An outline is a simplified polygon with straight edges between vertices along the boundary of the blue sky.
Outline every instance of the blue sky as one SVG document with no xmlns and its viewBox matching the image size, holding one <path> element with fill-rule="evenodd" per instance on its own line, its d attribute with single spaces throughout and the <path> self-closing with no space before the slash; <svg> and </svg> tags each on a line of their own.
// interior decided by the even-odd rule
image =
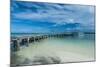
<svg viewBox="0 0 100 67">
<path fill-rule="evenodd" d="M 56 32 L 60 32 L 77 31 L 88 31 L 86 32 L 94 31 L 95 21 L 94 23 L 95 13 L 95 7 L 93 6 L 80 5 L 64 4 L 51 3 L 35 2 L 25 2 L 17 1 L 13 1 L 11 5 L 11 32 L 14 33 L 21 33 L 25 32 L 26 34 L 26 32 L 31 33 L 45 33 Z"/>
</svg>

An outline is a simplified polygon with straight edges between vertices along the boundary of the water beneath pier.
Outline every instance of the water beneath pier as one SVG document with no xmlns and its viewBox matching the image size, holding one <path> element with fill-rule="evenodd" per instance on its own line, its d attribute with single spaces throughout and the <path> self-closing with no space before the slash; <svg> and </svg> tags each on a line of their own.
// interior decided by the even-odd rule
<svg viewBox="0 0 100 67">
<path fill-rule="evenodd" d="M 93 61 L 95 57 L 94 55 L 95 53 L 95 43 L 94 34 L 87 34 L 87 35 L 80 37 L 66 37 L 60 38 L 54 37 L 45 39 L 38 42 L 36 42 L 30 43 L 28 47 L 23 46 L 22 48 L 21 46 L 21 50 L 14 52 L 11 53 L 11 62 L 12 64 L 21 65 L 32 65 L 45 64 L 60 63 L 74 62 L 87 61 Z"/>
</svg>

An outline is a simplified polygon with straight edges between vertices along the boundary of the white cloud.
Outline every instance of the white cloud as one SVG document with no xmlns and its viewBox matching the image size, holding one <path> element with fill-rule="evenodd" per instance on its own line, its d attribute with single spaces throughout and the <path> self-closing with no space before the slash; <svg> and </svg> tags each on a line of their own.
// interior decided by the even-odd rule
<svg viewBox="0 0 100 67">
<path fill-rule="evenodd" d="M 94 26 L 94 7 L 93 6 L 89 6 L 75 5 L 63 5 L 63 6 L 56 4 L 45 4 L 45 8 L 46 8 L 45 10 L 44 7 L 36 5 L 30 5 L 26 4 L 30 7 L 31 6 L 32 7 L 33 6 L 37 8 L 37 12 L 36 13 L 34 12 L 26 12 L 28 11 L 24 12 L 14 13 L 13 16 L 14 17 L 18 19 L 23 19 L 21 20 L 25 19 L 34 21 L 35 20 L 44 21 L 48 21 L 50 23 L 56 23 L 52 26 L 66 25 L 64 24 L 71 23 L 77 23 L 84 24 L 82 25 L 86 27 L 90 27 L 90 28 Z M 43 9 L 39 9 L 42 7 Z"/>
</svg>

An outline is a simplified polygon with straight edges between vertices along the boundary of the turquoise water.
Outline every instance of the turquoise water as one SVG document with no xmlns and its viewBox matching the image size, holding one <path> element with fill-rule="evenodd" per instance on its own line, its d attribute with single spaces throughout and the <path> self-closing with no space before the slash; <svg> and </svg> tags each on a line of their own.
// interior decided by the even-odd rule
<svg viewBox="0 0 100 67">
<path fill-rule="evenodd" d="M 64 37 L 60 38 L 54 37 L 45 39 L 39 42 L 30 43 L 29 46 L 30 47 L 22 47 L 20 51 L 15 52 L 11 54 L 12 62 L 12 64 L 23 65 L 31 65 L 46 64 L 61 63 L 77 62 L 84 61 L 94 61 L 95 59 L 95 35 L 93 34 L 85 34 L 84 36 L 70 37 Z"/>
<path fill-rule="evenodd" d="M 17 37 L 28 36 L 33 36 L 42 35 L 44 34 L 40 34 L 28 33 L 11 33 L 11 37 Z"/>
</svg>

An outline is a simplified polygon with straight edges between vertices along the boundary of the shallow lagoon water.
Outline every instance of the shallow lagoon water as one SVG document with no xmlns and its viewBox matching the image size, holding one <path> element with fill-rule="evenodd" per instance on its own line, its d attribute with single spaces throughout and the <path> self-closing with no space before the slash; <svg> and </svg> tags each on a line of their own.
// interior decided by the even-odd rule
<svg viewBox="0 0 100 67">
<path fill-rule="evenodd" d="M 81 37 L 70 37 L 56 38 L 54 37 L 45 39 L 38 42 L 31 43 L 30 42 L 29 47 L 21 47 L 21 50 L 13 53 L 12 54 L 11 56 L 12 64 L 21 65 L 31 65 L 46 64 L 61 63 L 77 62 L 86 61 L 94 61 L 95 59 L 95 43 L 94 34 L 91 35 L 89 34 Z"/>
</svg>

